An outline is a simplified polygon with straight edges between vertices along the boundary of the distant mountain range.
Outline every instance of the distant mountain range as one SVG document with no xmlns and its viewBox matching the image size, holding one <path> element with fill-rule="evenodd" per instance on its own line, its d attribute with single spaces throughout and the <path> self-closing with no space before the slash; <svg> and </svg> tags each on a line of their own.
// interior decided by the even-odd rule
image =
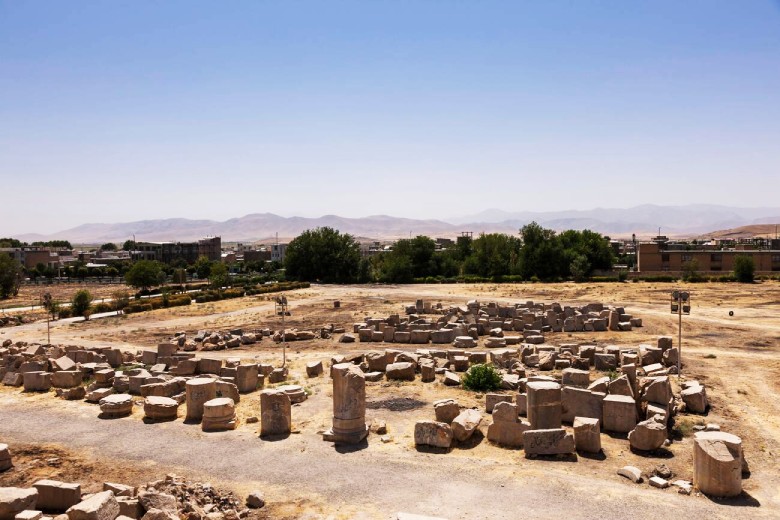
<svg viewBox="0 0 780 520">
<path fill-rule="evenodd" d="M 225 221 L 195 220 L 176 218 L 109 224 L 98 223 L 86 224 L 48 235 L 28 234 L 16 237 L 25 241 L 64 239 L 80 244 L 120 243 L 135 236 L 137 240 L 156 241 L 187 241 L 210 236 L 221 236 L 224 241 L 268 241 L 278 235 L 280 240 L 289 240 L 307 229 L 328 226 L 363 239 L 395 239 L 421 234 L 437 237 L 454 237 L 464 231 L 516 233 L 524 225 L 534 221 L 545 227 L 557 230 L 576 229 L 590 229 L 614 237 L 630 237 L 633 232 L 643 239 L 655 236 L 659 231 L 664 235 L 677 237 L 702 235 L 716 229 L 728 229 L 751 225 L 780 223 L 780 208 L 743 208 L 709 205 L 667 206 L 644 205 L 623 209 L 598 208 L 590 210 L 580 210 L 541 212 L 509 212 L 493 208 L 474 215 L 441 220 L 422 220 L 379 215 L 357 218 L 347 218 L 331 215 L 316 218 L 284 217 L 269 213 L 257 213 Z"/>
</svg>

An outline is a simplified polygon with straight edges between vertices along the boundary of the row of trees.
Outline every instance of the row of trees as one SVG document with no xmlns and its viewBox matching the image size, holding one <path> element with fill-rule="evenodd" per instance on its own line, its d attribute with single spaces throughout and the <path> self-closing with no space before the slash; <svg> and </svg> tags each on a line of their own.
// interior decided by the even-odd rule
<svg viewBox="0 0 780 520">
<path fill-rule="evenodd" d="M 285 262 L 286 274 L 290 278 L 306 281 L 318 280 L 326 283 L 369 282 L 407 283 L 431 277 L 448 278 L 470 275 L 486 278 L 512 277 L 524 280 L 586 279 L 596 270 L 606 270 L 612 267 L 614 259 L 608 238 L 591 231 L 567 231 L 559 234 L 534 223 L 521 228 L 519 237 L 502 234 L 483 234 L 475 239 L 467 236 L 459 237 L 455 247 L 438 252 L 432 238 L 423 236 L 399 240 L 391 251 L 377 254 L 370 259 L 361 258 L 359 246 L 352 236 L 327 227 L 306 231 L 288 245 Z"/>
</svg>

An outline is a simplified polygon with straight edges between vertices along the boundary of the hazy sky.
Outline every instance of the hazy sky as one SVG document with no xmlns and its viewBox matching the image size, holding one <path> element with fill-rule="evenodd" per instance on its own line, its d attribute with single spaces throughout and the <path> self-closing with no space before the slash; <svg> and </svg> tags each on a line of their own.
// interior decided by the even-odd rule
<svg viewBox="0 0 780 520">
<path fill-rule="evenodd" d="M 0 0 L 0 235 L 56 231 L 86 222 L 113 222 L 171 217 L 225 219 L 259 211 L 312 217 L 330 213 L 355 217 L 381 213 L 418 218 L 445 218 L 495 207 L 510 210 L 549 210 L 701 202 L 748 206 L 780 206 L 780 2 L 747 0 L 643 2 L 529 1 L 355 1 L 101 2 Z"/>
</svg>

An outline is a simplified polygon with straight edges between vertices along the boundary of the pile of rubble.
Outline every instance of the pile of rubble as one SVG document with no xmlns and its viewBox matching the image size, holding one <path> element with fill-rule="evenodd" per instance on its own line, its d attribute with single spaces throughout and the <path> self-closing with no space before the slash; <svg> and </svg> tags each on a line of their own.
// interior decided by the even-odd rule
<svg viewBox="0 0 780 520">
<path fill-rule="evenodd" d="M 397 314 L 382 318 L 367 318 L 362 322 L 353 324 L 353 334 L 345 334 L 339 341 L 354 342 L 356 333 L 361 342 L 385 342 L 423 344 L 431 343 L 438 344 L 467 343 L 486 335 L 485 347 L 498 348 L 521 343 L 539 344 L 544 343 L 544 333 L 559 332 L 626 331 L 642 326 L 642 320 L 626 313 L 623 307 L 611 307 L 601 303 L 591 303 L 580 307 L 562 306 L 558 303 L 549 304 L 529 302 L 505 305 L 490 301 L 486 306 L 475 300 L 471 300 L 464 306 L 452 306 L 445 308 L 440 304 L 433 306 L 420 299 L 415 305 L 407 306 L 405 318 Z M 426 313 L 440 316 L 434 320 L 425 317 Z"/>
<path fill-rule="evenodd" d="M 174 475 L 168 475 L 163 479 L 151 482 L 138 488 L 123 484 L 107 482 L 103 484 L 103 491 L 92 494 L 82 494 L 80 483 L 68 483 L 51 480 L 39 480 L 29 488 L 0 487 L 0 519 L 5 520 L 105 520 L 236 520 L 248 517 L 251 509 L 264 507 L 265 503 L 262 493 L 253 491 L 243 504 L 232 492 L 219 491 L 208 483 L 190 482 Z"/>
<path fill-rule="evenodd" d="M 11 327 L 20 325 L 34 321 L 21 315 L 8 315 L 4 314 L 0 316 L 0 328 L 7 327 Z"/>
<path fill-rule="evenodd" d="M 235 404 L 239 402 L 241 395 L 263 388 L 266 379 L 271 383 L 282 383 L 289 375 L 285 368 L 274 368 L 271 364 L 241 363 L 239 358 L 197 358 L 193 352 L 180 351 L 176 343 L 160 343 L 155 350 L 145 350 L 135 354 L 108 348 L 86 349 L 74 346 L 48 346 L 6 342 L 0 350 L 0 377 L 5 386 L 23 386 L 26 392 L 49 392 L 53 387 L 58 397 L 70 400 L 83 400 L 99 404 L 102 418 L 124 417 L 133 413 L 134 401 L 133 396 L 142 396 L 145 418 L 151 421 L 175 420 L 178 416 L 178 406 L 187 401 L 187 420 L 199 423 L 205 431 L 235 428 Z M 296 385 L 285 385 L 279 388 L 295 404 L 308 398 L 303 389 Z"/>
</svg>

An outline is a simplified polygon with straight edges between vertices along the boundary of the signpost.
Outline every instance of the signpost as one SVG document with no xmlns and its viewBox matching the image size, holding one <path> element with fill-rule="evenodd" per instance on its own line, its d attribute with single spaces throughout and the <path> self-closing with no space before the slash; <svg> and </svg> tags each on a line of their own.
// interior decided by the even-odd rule
<svg viewBox="0 0 780 520">
<path fill-rule="evenodd" d="M 282 318 L 282 329 L 281 333 L 283 349 L 283 359 L 282 368 L 284 368 L 286 364 L 286 340 L 285 321 L 285 317 L 288 313 L 288 304 L 286 296 L 278 296 L 275 301 L 276 302 L 275 309 L 277 315 L 281 314 Z"/>
<path fill-rule="evenodd" d="M 681 375 L 682 341 L 682 314 L 689 315 L 691 306 L 690 303 L 690 293 L 686 291 L 676 290 L 671 292 L 670 301 L 670 309 L 672 314 L 678 314 L 678 359 L 677 363 L 678 375 L 678 380 Z"/>
</svg>

